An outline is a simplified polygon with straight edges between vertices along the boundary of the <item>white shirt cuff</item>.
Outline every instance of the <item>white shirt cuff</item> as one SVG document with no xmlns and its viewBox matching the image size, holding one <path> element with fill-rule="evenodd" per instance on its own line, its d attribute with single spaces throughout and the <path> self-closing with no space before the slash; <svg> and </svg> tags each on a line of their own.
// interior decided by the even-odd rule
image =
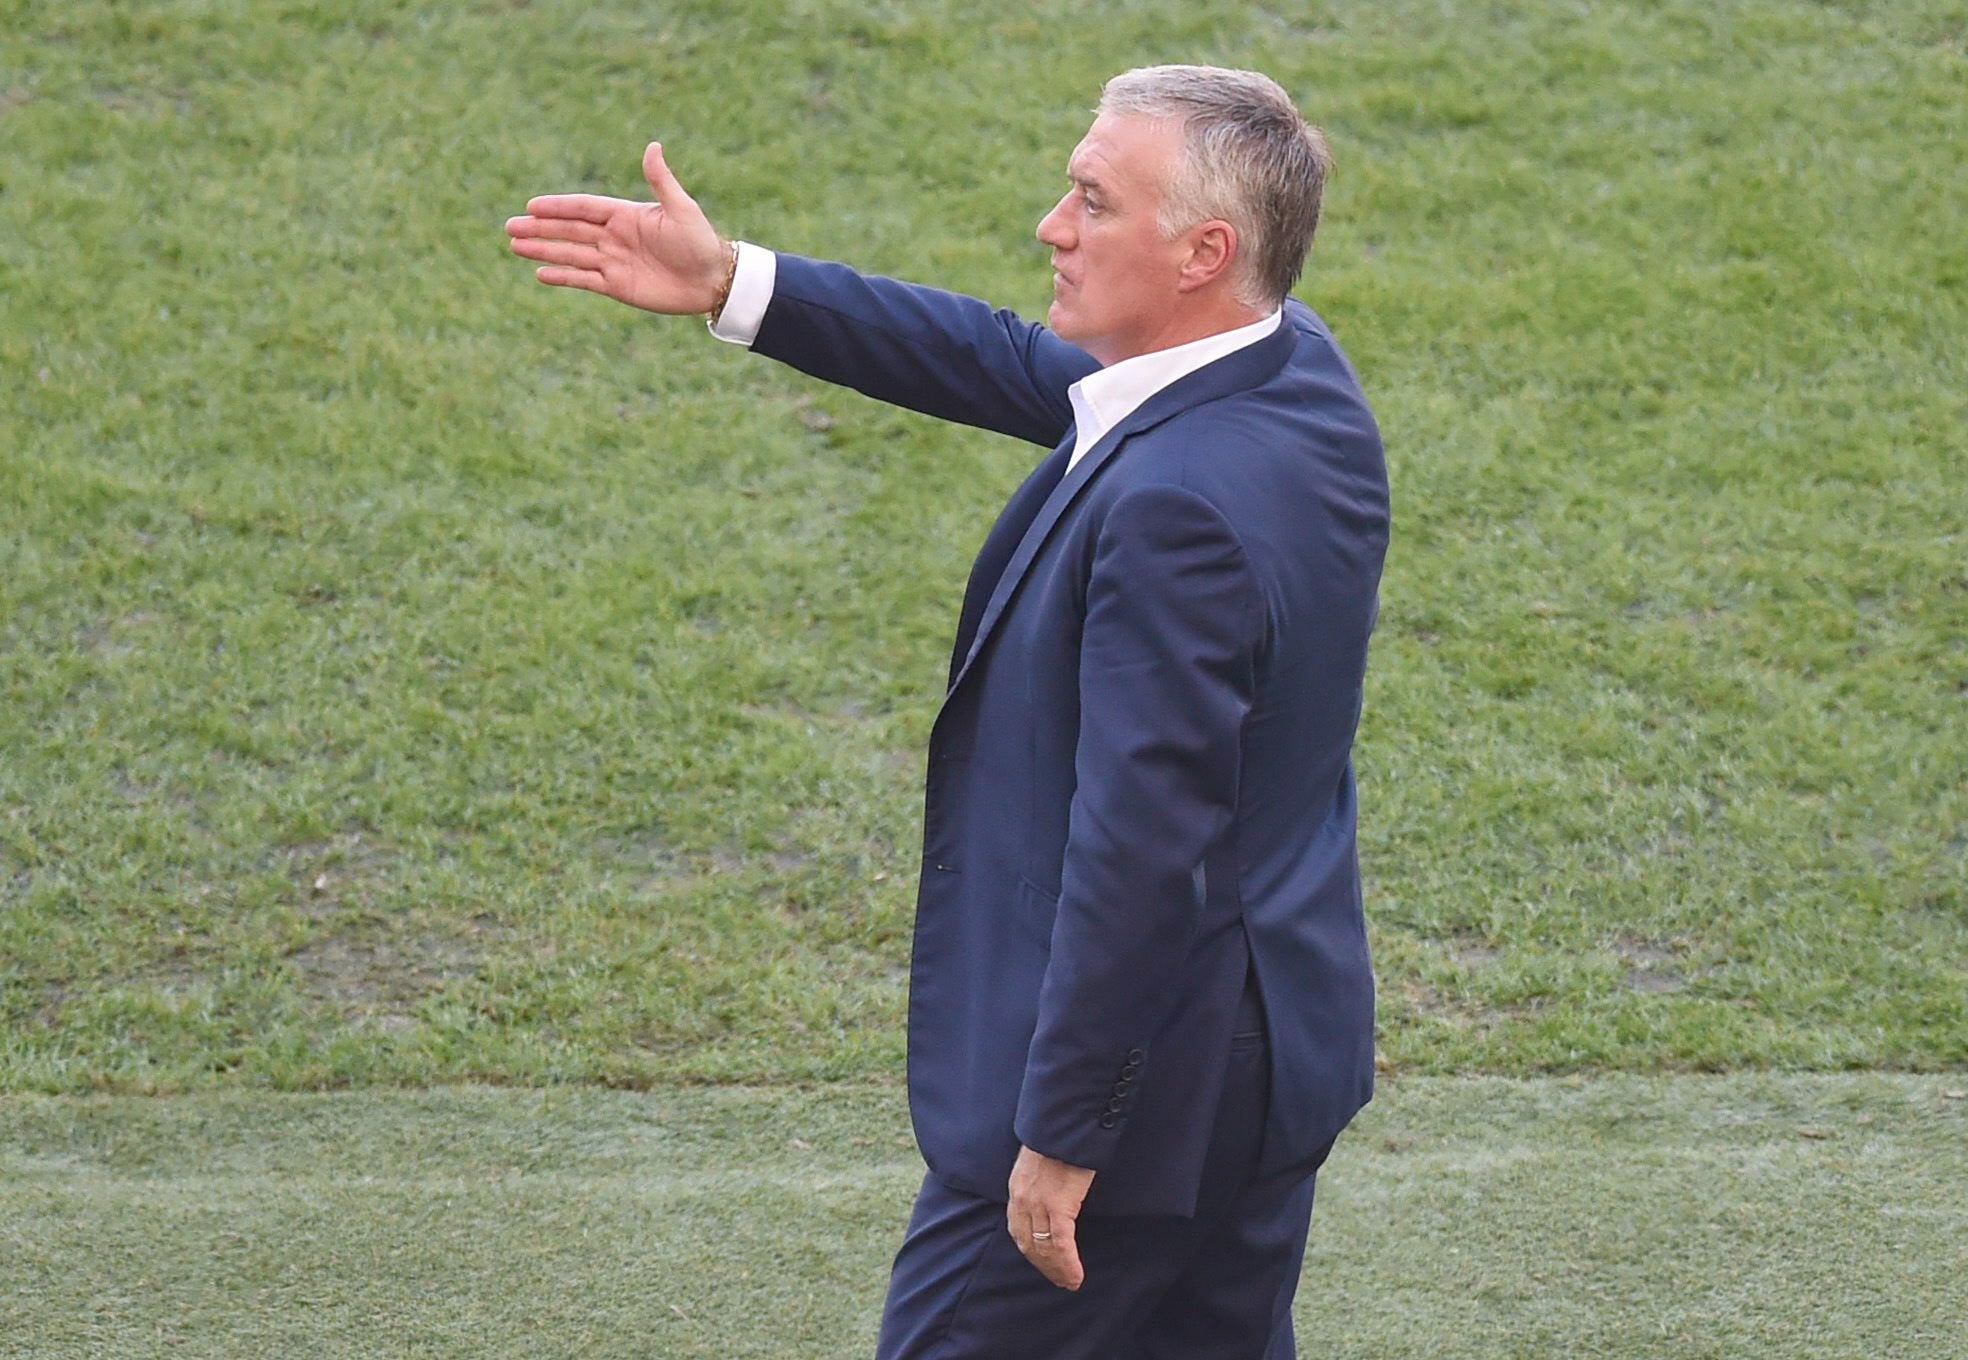
<svg viewBox="0 0 1968 1360">
<path fill-rule="evenodd" d="M 749 347 L 755 339 L 774 292 L 776 277 L 776 255 L 773 251 L 741 241 L 737 243 L 737 260 L 730 293 L 717 320 L 708 324 L 711 334 L 720 340 Z"/>
</svg>

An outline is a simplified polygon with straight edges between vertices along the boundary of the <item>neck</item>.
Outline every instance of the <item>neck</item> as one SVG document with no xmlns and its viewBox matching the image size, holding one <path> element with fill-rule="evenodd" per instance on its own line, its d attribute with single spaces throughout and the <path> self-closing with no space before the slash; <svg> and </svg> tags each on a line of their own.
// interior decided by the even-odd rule
<svg viewBox="0 0 1968 1360">
<path fill-rule="evenodd" d="M 1174 308 L 1153 331 L 1144 335 L 1117 338 L 1098 347 L 1089 345 L 1088 349 L 1104 367 L 1145 354 L 1168 349 L 1255 323 L 1271 313 L 1272 308 L 1254 308 L 1225 296 L 1190 308 Z"/>
</svg>

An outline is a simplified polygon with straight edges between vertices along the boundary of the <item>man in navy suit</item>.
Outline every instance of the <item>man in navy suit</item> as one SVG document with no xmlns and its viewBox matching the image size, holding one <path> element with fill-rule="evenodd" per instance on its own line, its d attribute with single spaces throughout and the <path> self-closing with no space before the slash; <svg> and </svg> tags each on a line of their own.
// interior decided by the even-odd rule
<svg viewBox="0 0 1968 1360">
<path fill-rule="evenodd" d="M 1291 1306 L 1309 1222 L 1314 1171 L 1372 1088 L 1372 986 L 1362 918 L 1350 756 L 1389 520 L 1381 442 L 1353 372 L 1320 318 L 1288 296 L 1310 247 L 1330 160 L 1322 137 L 1265 76 L 1205 67 L 1154 67 L 1116 76 L 1067 167 L 1070 187 L 1037 228 L 1052 253 L 1054 298 L 1042 327 L 976 300 L 721 239 L 651 145 L 643 163 L 655 204 L 571 194 L 536 198 L 506 228 L 543 283 L 587 289 L 660 313 L 706 313 L 717 335 L 880 399 L 1050 447 L 987 535 L 966 587 L 946 693 L 930 741 L 909 1015 L 910 1109 L 928 1170 L 892 1277 L 878 1350 L 881 1357 L 1291 1357 Z"/>
</svg>

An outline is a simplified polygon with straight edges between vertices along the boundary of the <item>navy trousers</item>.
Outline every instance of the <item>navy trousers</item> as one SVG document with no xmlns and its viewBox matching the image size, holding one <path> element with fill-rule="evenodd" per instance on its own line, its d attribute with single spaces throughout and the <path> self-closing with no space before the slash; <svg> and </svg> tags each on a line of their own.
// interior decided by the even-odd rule
<svg viewBox="0 0 1968 1360">
<path fill-rule="evenodd" d="M 925 1178 L 891 1276 L 876 1360 L 1295 1360 L 1290 1310 L 1310 1223 L 1316 1168 L 1263 1182 L 1254 1177 L 1268 1097 L 1268 1058 L 1252 991 L 1234 1037 L 1194 1218 L 1104 1215 L 1082 1218 L 1075 1227 L 1086 1280 L 1077 1292 L 1052 1286 L 1018 1251 L 1006 1228 L 1005 1204 L 949 1188 L 932 1174 Z"/>
</svg>

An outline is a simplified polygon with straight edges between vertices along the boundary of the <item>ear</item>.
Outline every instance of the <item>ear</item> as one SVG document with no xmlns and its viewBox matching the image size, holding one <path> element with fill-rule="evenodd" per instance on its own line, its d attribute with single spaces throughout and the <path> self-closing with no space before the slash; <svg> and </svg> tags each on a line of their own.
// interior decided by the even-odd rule
<svg viewBox="0 0 1968 1360">
<path fill-rule="evenodd" d="M 1178 270 L 1177 292 L 1187 293 L 1207 287 L 1220 278 L 1225 278 L 1236 256 L 1238 241 L 1235 228 L 1222 219 L 1210 219 L 1192 228 L 1185 234 L 1189 242 L 1189 252 Z"/>
</svg>

